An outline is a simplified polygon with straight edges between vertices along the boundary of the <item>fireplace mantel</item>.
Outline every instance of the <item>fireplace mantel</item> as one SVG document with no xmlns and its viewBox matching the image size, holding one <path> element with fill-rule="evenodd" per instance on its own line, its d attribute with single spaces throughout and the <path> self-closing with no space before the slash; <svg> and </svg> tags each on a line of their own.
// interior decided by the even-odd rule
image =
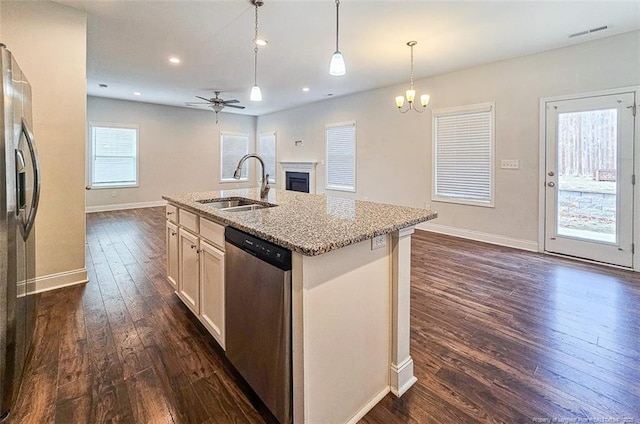
<svg viewBox="0 0 640 424">
<path fill-rule="evenodd" d="M 281 171 L 279 180 L 279 184 L 284 184 L 286 172 L 300 172 L 309 174 L 309 190 L 310 194 L 316 194 L 316 171 L 317 161 L 279 161 Z M 284 185 L 280 186 L 284 189 Z"/>
</svg>

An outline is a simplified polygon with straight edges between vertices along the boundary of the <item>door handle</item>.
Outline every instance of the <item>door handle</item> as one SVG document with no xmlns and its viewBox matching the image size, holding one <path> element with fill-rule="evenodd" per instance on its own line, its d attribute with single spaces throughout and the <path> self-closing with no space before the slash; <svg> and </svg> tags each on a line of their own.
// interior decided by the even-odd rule
<svg viewBox="0 0 640 424">
<path fill-rule="evenodd" d="M 32 134 L 28 127 L 24 118 L 22 118 L 22 132 L 26 139 L 33 167 L 33 185 L 34 183 L 31 208 L 24 225 L 24 230 L 22 235 L 25 240 L 27 239 L 33 227 L 38 209 L 40 195 L 41 183 L 40 168 Z"/>
<path fill-rule="evenodd" d="M 549 182 L 547 185 L 550 187 L 555 187 L 555 183 L 553 182 Z"/>
<path fill-rule="evenodd" d="M 16 156 L 16 190 L 17 206 L 16 204 L 17 213 L 19 214 L 25 209 L 26 205 L 26 162 L 24 157 L 24 153 L 17 148 L 15 152 Z"/>
</svg>

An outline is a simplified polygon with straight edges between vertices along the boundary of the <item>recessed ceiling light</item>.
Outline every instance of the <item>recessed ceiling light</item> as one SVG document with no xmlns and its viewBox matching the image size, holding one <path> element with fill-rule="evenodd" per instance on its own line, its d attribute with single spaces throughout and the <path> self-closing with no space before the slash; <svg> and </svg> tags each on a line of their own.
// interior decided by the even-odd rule
<svg viewBox="0 0 640 424">
<path fill-rule="evenodd" d="M 141 92 L 136 92 L 138 91 L 132 93 L 134 94 L 132 95 L 137 96 L 141 96 Z"/>
<path fill-rule="evenodd" d="M 308 87 L 303 87 L 302 90 L 304 92 L 309 92 L 310 90 L 310 88 Z"/>
<path fill-rule="evenodd" d="M 181 63 L 181 61 L 178 57 L 172 56 L 168 58 L 169 62 L 174 63 L 172 64 L 177 64 Z"/>
</svg>

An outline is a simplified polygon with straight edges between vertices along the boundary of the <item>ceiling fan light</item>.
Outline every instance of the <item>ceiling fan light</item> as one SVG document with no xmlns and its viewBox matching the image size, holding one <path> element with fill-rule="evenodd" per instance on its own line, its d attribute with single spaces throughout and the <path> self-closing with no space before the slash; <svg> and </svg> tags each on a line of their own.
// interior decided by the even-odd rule
<svg viewBox="0 0 640 424">
<path fill-rule="evenodd" d="M 262 101 L 262 95 L 261 90 L 258 85 L 254 85 L 251 90 L 250 95 L 250 100 L 253 101 Z"/>
<path fill-rule="evenodd" d="M 223 105 L 219 104 L 213 104 L 215 105 L 211 106 L 215 113 L 217 113 L 221 111 L 224 107 Z"/>
<path fill-rule="evenodd" d="M 430 95 L 426 94 L 422 95 L 420 96 L 421 104 L 424 108 L 425 107 L 429 104 L 430 99 Z"/>
<path fill-rule="evenodd" d="M 338 50 L 332 56 L 330 64 L 329 74 L 333 76 L 342 76 L 346 74 L 346 67 L 344 59 L 342 55 Z"/>
</svg>

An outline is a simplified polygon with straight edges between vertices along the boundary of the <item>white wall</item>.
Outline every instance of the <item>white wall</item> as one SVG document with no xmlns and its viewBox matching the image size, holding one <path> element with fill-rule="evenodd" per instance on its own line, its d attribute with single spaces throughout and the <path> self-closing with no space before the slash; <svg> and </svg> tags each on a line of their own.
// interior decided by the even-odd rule
<svg viewBox="0 0 640 424">
<path fill-rule="evenodd" d="M 324 125 L 329 123 L 355 119 L 357 123 L 357 193 L 330 192 L 326 194 L 421 207 L 427 203 L 440 214 L 435 224 L 501 237 L 521 245 L 535 247 L 538 234 L 538 182 L 539 100 L 546 97 L 636 85 L 640 84 L 640 32 L 634 32 L 569 47 L 486 65 L 416 81 L 417 94 L 427 93 L 431 95 L 431 103 L 423 114 L 412 113 L 400 114 L 394 105 L 394 97 L 404 93 L 408 84 L 385 88 L 350 96 L 328 100 L 258 117 L 258 132 L 277 131 L 278 160 L 324 160 Z M 518 170 L 495 169 L 495 209 L 431 201 L 431 109 L 480 103 L 496 101 L 496 164 L 502 159 L 518 159 L 521 165 Z M 325 168 L 318 165 L 317 192 L 324 192 Z M 293 141 L 300 139 L 304 141 L 303 147 L 294 147 Z"/>
<path fill-rule="evenodd" d="M 174 193 L 229 189 L 239 187 L 248 187 L 256 183 L 220 183 L 220 170 L 219 147 L 220 132 L 248 133 L 250 137 L 250 151 L 254 151 L 256 117 L 225 113 L 219 113 L 219 124 L 215 124 L 215 116 L 213 112 L 144 103 L 109 99 L 89 96 L 87 100 L 88 108 L 88 122 L 101 122 L 139 125 L 139 187 L 115 189 L 94 189 L 87 191 L 86 204 L 88 210 L 105 209 L 112 205 L 135 204 L 162 201 L 161 196 Z M 252 175 L 251 182 L 255 176 L 253 162 L 248 162 Z"/>
<path fill-rule="evenodd" d="M 42 170 L 42 193 L 36 224 L 36 244 L 38 289 L 41 281 L 51 285 L 72 283 L 86 279 L 85 260 L 85 225 L 84 200 L 86 93 L 86 13 L 52 2 L 4 2 L 2 4 L 2 40 L 12 52 L 32 86 L 34 133 Z"/>
</svg>

